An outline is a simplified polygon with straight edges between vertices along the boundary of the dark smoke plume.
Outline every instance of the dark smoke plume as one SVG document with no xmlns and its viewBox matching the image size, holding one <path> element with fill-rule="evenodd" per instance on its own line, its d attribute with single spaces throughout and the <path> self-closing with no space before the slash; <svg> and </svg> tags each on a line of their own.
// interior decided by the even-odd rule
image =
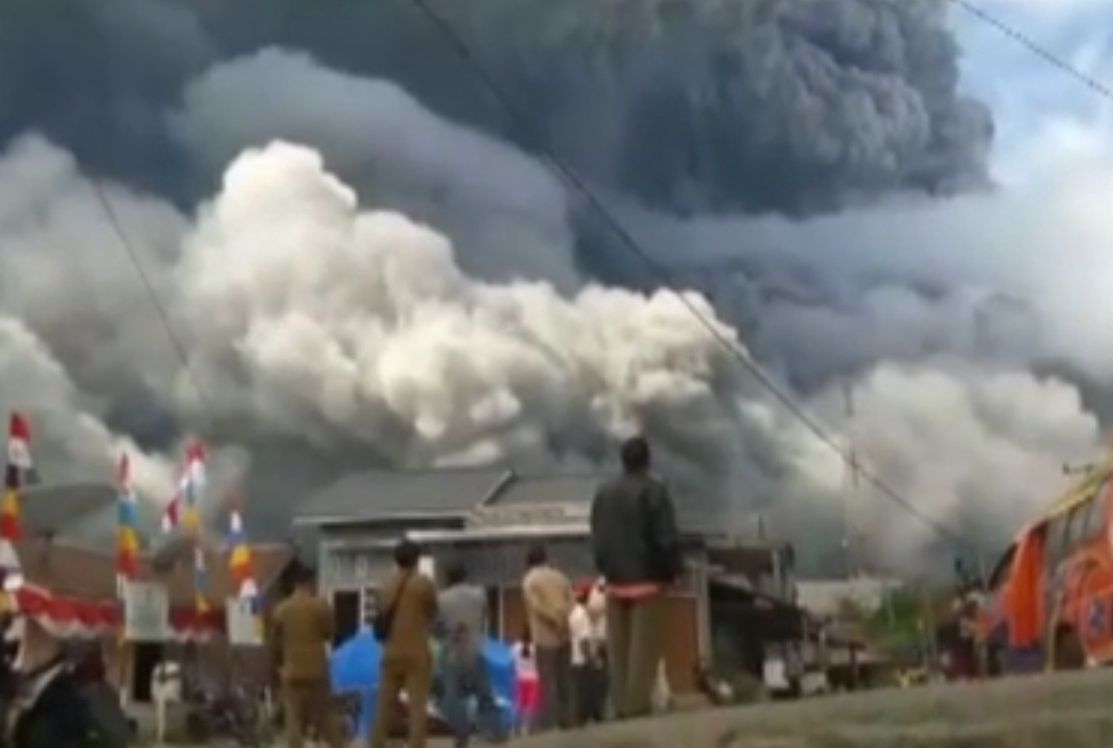
<svg viewBox="0 0 1113 748">
<path fill-rule="evenodd" d="M 939 0 L 566 0 L 440 0 L 432 5 L 456 23 L 479 59 L 531 117 L 526 128 L 516 128 L 407 0 L 304 2 L 300 0 L 127 0 L 36 2 L 13 0 L 0 8 L 0 101 L 0 140 L 34 126 L 70 149 L 87 165 L 188 195 L 179 159 L 159 121 L 165 107 L 206 64 L 276 45 L 308 51 L 324 64 L 356 75 L 390 78 L 439 112 L 525 146 L 553 148 L 593 180 L 661 208 L 679 211 L 767 210 L 801 212 L 827 210 L 898 189 L 941 193 L 984 183 L 992 125 L 985 107 L 958 94 L 957 51 Z"/>
<path fill-rule="evenodd" d="M 1100 290 L 1039 261 L 1010 263 L 994 247 L 1050 246 L 1037 227 L 1013 219 L 1038 212 L 985 190 L 992 125 L 985 107 L 959 94 L 958 51 L 936 0 L 434 0 L 529 117 L 514 123 L 407 0 L 9 0 L 0 9 L 0 368 L 6 373 L 0 404 L 33 407 L 55 436 L 43 461 L 66 478 L 110 474 L 113 449 L 135 446 L 144 483 L 165 496 L 180 439 L 199 431 L 224 448 L 219 460 L 248 470 L 255 518 L 279 536 L 294 501 L 331 476 L 362 466 L 500 462 L 543 468 L 600 466 L 620 434 L 648 429 L 693 510 L 738 527 L 757 510 L 803 543 L 811 560 L 838 558 L 844 466 L 764 394 L 671 296 L 651 293 L 661 284 L 533 155 L 554 149 L 591 183 L 680 285 L 706 291 L 715 307 L 693 302 L 778 374 L 929 514 L 986 528 L 994 543 L 1058 484 L 1057 462 L 1092 448 L 1101 425 L 1090 411 L 1107 396 Z M 203 407 L 90 191 L 86 175 L 101 176 L 213 403 Z M 887 558 L 910 564 L 943 548 L 932 534 L 873 496 L 868 507 Z M 1074 221 L 1080 265 L 1105 241 L 1099 222 Z M 859 416 L 848 424 L 841 402 L 848 381 L 859 399 Z M 1054 293 L 1038 298 L 1031 290 L 1051 278 Z M 647 292 L 596 287 L 599 280 Z"/>
</svg>

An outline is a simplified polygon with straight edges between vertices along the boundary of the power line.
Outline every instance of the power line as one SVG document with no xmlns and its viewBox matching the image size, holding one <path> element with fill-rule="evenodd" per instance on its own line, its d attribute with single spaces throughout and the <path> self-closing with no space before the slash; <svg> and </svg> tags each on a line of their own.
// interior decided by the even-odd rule
<svg viewBox="0 0 1113 748">
<path fill-rule="evenodd" d="M 877 475 L 863 468 L 855 456 L 848 454 L 842 445 L 759 365 L 712 321 L 708 319 L 689 297 L 673 288 L 669 282 L 670 270 L 650 255 L 579 176 L 547 147 L 539 143 L 538 154 L 549 167 L 586 200 L 591 209 L 599 216 L 627 250 L 635 254 L 723 348 L 733 355 L 745 369 L 821 442 L 848 464 L 855 464 L 859 475 L 878 490 L 882 495 L 935 532 L 939 536 L 958 546 L 973 548 L 972 544 L 957 533 L 923 512 Z M 426 0 L 408 0 L 440 35 L 442 39 L 473 72 L 507 115 L 518 125 L 523 126 L 528 122 L 512 99 L 473 54 L 467 43 L 450 22 L 430 7 Z"/>
<path fill-rule="evenodd" d="M 1060 70 L 1105 98 L 1113 100 L 1113 88 L 1065 60 L 1060 56 L 1018 29 L 969 0 L 948 0 L 969 14 L 1019 44 L 1044 61 Z"/>
<path fill-rule="evenodd" d="M 215 412 L 190 363 L 187 349 L 182 340 L 175 330 L 169 313 L 159 298 L 157 291 L 149 275 L 146 271 L 133 244 L 124 228 L 120 219 L 103 187 L 96 177 L 87 177 L 89 184 L 99 206 L 106 217 L 108 223 L 141 281 L 149 298 L 157 313 L 172 348 L 179 359 L 201 404 L 208 413 Z"/>
</svg>

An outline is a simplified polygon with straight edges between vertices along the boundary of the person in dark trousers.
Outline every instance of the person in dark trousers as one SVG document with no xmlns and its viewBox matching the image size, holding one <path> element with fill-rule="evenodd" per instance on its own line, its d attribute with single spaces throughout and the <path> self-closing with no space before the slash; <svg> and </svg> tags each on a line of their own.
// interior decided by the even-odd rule
<svg viewBox="0 0 1113 748">
<path fill-rule="evenodd" d="M 432 657 L 429 645 L 438 611 L 437 591 L 434 582 L 417 568 L 421 552 L 418 546 L 409 540 L 403 540 L 394 549 L 394 558 L 397 569 L 384 588 L 381 600 L 381 613 L 389 616 L 389 630 L 385 631 L 378 702 L 370 748 L 385 748 L 390 731 L 390 723 L 402 692 L 406 692 L 409 721 L 408 745 L 412 748 L 424 748 L 427 739 L 428 721 L 427 706 L 433 679 Z"/>
<path fill-rule="evenodd" d="M 570 625 L 572 645 L 572 660 L 577 708 L 576 720 L 579 727 L 592 722 L 601 723 L 604 719 L 606 699 L 605 612 L 603 605 L 596 605 L 595 593 L 598 586 L 593 584 L 576 591 L 576 605 L 570 617 Z"/>
<path fill-rule="evenodd" d="M 342 741 L 339 726 L 332 711 L 328 656 L 334 634 L 334 624 L 331 606 L 316 594 L 314 573 L 304 568 L 299 570 L 294 592 L 275 609 L 272 622 L 271 643 L 276 651 L 276 658 L 281 664 L 280 676 L 288 748 L 302 748 L 310 730 L 330 748 L 340 748 Z"/>
<path fill-rule="evenodd" d="M 463 564 L 457 561 L 448 566 L 445 579 L 447 585 L 438 597 L 439 619 L 437 628 L 441 641 L 439 668 L 442 686 L 442 711 L 454 735 L 456 748 L 463 748 L 468 745 L 475 727 L 469 713 L 469 704 L 474 698 L 479 726 L 487 736 L 500 740 L 504 738 L 500 733 L 499 714 L 482 654 L 482 649 L 487 623 L 487 599 L 483 589 L 467 582 L 467 571 Z"/>
<path fill-rule="evenodd" d="M 592 546 L 597 567 L 607 584 L 607 630 L 611 696 L 615 718 L 626 719 L 650 715 L 652 709 L 652 690 L 657 678 L 658 666 L 663 657 L 666 625 L 667 590 L 681 575 L 683 564 L 672 502 L 664 484 L 650 475 L 650 447 L 643 437 L 626 440 L 621 449 L 623 476 L 599 488 L 592 505 L 591 514 Z"/>
<path fill-rule="evenodd" d="M 540 685 L 541 708 L 537 726 L 540 731 L 555 728 L 570 729 L 575 723 L 569 623 L 573 602 L 572 584 L 564 574 L 549 564 L 546 549 L 539 545 L 530 549 L 527 556 L 527 571 L 522 584 L 530 637 L 533 644 Z"/>
</svg>

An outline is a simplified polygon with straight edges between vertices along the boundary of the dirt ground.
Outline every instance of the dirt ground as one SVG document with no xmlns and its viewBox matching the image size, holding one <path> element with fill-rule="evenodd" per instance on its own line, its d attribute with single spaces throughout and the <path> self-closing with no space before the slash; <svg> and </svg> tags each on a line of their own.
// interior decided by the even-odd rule
<svg viewBox="0 0 1113 748">
<path fill-rule="evenodd" d="M 540 737 L 516 743 L 516 748 L 826 748 L 919 748 L 923 747 L 978 748 L 1018 747 L 1092 748 L 1113 746 L 1113 670 L 1064 675 L 1030 677 L 967 685 L 933 686 L 897 691 L 882 691 L 814 699 L 796 703 L 761 705 L 727 710 L 679 714 L 646 721 L 608 726 L 589 733 L 570 733 Z"/>
</svg>

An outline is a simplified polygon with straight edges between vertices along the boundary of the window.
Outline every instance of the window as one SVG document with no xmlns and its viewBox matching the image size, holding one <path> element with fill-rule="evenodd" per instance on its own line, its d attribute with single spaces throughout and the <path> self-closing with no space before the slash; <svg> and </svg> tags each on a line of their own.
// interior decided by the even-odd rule
<svg viewBox="0 0 1113 748">
<path fill-rule="evenodd" d="M 1086 538 L 1102 537 L 1107 531 L 1109 514 L 1110 492 L 1110 479 L 1106 478 L 1100 485 L 1091 503 L 1093 507 L 1087 519 L 1086 530 Z"/>
<path fill-rule="evenodd" d="M 1065 553 L 1070 555 L 1087 537 L 1087 525 L 1089 516 L 1094 503 L 1093 498 L 1091 497 L 1071 510 L 1068 515 L 1065 533 Z"/>
<path fill-rule="evenodd" d="M 992 591 L 999 589 L 1004 582 L 1011 570 L 1016 553 L 1016 545 L 1012 544 L 998 562 L 991 575 L 988 582 L 988 589 Z"/>
<path fill-rule="evenodd" d="M 1066 555 L 1066 527 L 1068 514 L 1059 514 L 1046 523 L 1046 568 L 1053 574 Z"/>
</svg>

